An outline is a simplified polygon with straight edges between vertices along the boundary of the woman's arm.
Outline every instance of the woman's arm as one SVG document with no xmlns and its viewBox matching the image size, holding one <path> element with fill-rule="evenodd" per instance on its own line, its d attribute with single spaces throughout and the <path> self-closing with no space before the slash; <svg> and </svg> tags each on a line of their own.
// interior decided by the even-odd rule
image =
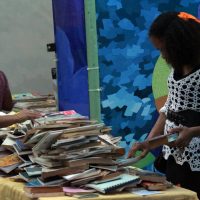
<svg viewBox="0 0 200 200">
<path fill-rule="evenodd" d="M 140 154 L 141 158 L 142 158 L 146 156 L 150 149 L 150 147 L 148 141 L 150 139 L 163 134 L 164 133 L 164 129 L 166 118 L 165 113 L 163 113 L 161 112 L 154 126 L 149 134 L 147 138 L 144 142 L 138 142 L 134 144 L 133 145 L 130 150 L 128 156 L 129 158 L 135 156 L 136 151 L 140 150 L 143 152 Z"/>
<path fill-rule="evenodd" d="M 148 136 L 147 139 L 150 139 L 157 136 L 165 134 L 164 133 L 164 128 L 166 119 L 166 115 L 162 112 L 161 112 L 154 126 Z"/>
<path fill-rule="evenodd" d="M 6 127 L 16 123 L 20 123 L 27 120 L 31 120 L 41 117 L 41 114 L 40 113 L 27 110 L 23 110 L 18 113 L 14 115 L 10 115 L 0 116 L 0 128 Z"/>
</svg>

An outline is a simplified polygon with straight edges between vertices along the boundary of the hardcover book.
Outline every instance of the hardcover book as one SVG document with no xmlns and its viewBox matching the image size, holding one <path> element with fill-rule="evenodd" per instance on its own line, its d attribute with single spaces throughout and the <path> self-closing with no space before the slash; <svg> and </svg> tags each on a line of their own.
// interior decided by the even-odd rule
<svg viewBox="0 0 200 200">
<path fill-rule="evenodd" d="M 63 168 L 55 169 L 51 169 L 43 168 L 42 171 L 41 177 L 44 179 L 51 177 L 57 176 L 61 176 L 77 173 L 81 172 L 89 168 L 89 165 L 85 164 L 87 165 L 80 166 L 75 168 L 73 167 Z"/>
<path fill-rule="evenodd" d="M 8 156 L 1 157 L 0 162 L 0 167 L 5 167 L 10 166 L 16 164 L 18 164 L 22 162 L 17 155 L 18 154 L 13 153 L 15 154 L 6 155 Z"/>
<path fill-rule="evenodd" d="M 137 175 L 141 177 L 139 178 L 144 181 L 148 181 L 155 182 L 163 183 L 166 182 L 166 176 L 160 173 L 158 173 L 151 171 L 141 169 L 136 167 L 130 166 L 126 168 L 128 170 L 129 174 Z"/>
<path fill-rule="evenodd" d="M 166 181 L 165 183 L 158 183 L 147 181 L 143 181 L 141 184 L 145 189 L 155 191 L 162 191 L 167 189 L 168 188 L 172 187 L 172 184 L 171 183 Z"/>
</svg>

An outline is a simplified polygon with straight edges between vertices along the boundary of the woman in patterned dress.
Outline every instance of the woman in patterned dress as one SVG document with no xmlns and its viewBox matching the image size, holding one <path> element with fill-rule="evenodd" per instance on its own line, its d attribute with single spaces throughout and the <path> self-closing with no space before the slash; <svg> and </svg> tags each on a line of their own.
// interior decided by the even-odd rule
<svg viewBox="0 0 200 200">
<path fill-rule="evenodd" d="M 171 72 L 168 78 L 168 87 L 169 91 L 167 100 L 165 104 L 160 110 L 160 114 L 157 121 L 148 136 L 147 140 L 156 136 L 169 133 L 178 132 L 178 137 L 173 147 L 170 147 L 164 144 L 163 151 L 163 155 L 166 161 L 166 174 L 167 180 L 186 188 L 197 192 L 199 199 L 200 197 L 200 21 L 194 16 L 184 12 L 167 12 L 158 16 L 151 25 L 149 32 L 150 39 L 155 47 L 160 51 L 162 56 L 171 67 Z M 129 153 L 129 157 L 133 157 L 137 150 L 142 150 L 141 156 L 144 157 L 149 151 L 148 142 L 134 144 Z"/>
</svg>

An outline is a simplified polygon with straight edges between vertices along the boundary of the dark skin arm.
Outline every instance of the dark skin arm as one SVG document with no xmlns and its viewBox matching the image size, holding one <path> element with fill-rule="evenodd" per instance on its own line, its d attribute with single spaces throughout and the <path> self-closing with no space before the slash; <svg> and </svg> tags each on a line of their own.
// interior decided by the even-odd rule
<svg viewBox="0 0 200 200">
<path fill-rule="evenodd" d="M 14 115 L 10 115 L 0 116 L 0 128 L 7 127 L 13 124 L 18 123 L 25 122 L 23 121 L 29 120 L 33 120 L 42 116 L 41 115 L 40 113 L 27 110 L 23 110 L 18 113 Z"/>
<path fill-rule="evenodd" d="M 128 158 L 136 156 L 135 155 L 136 151 L 140 150 L 143 152 L 139 155 L 143 158 L 148 154 L 150 147 L 149 149 L 148 139 L 150 139 L 157 136 L 162 135 L 164 133 L 164 129 L 166 118 L 166 117 L 164 113 L 160 113 L 159 117 L 156 122 L 154 126 L 149 134 L 147 138 L 144 142 L 138 142 L 133 145 L 129 152 L 128 157 Z"/>
<path fill-rule="evenodd" d="M 170 130 L 169 129 L 169 133 L 178 132 L 179 134 L 178 138 L 174 144 L 174 146 L 179 147 L 177 148 L 182 148 L 188 146 L 189 144 L 189 143 L 193 137 L 197 137 L 200 136 L 200 126 L 195 126 L 197 127 L 182 127 L 174 128 Z"/>
</svg>

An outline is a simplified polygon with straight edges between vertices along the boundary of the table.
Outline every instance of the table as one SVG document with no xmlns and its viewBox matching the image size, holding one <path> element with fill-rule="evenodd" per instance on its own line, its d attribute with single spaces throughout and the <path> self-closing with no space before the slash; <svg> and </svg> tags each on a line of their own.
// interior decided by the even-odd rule
<svg viewBox="0 0 200 200">
<path fill-rule="evenodd" d="M 135 194 L 127 193 L 121 193 L 113 195 L 99 195 L 98 197 L 92 198 L 88 198 L 85 200 L 198 200 L 196 193 L 192 191 L 177 187 L 173 187 L 173 188 L 166 190 L 168 191 L 164 191 L 160 194 L 157 194 L 149 196 L 140 196 Z M 0 178 L 0 200 L 30 200 L 29 198 L 25 196 L 23 189 L 24 183 L 20 182 L 15 182 L 12 180 L 8 178 Z M 70 197 L 64 196 L 66 197 L 47 197 L 39 198 L 39 200 L 77 200 L 77 198 Z"/>
</svg>

